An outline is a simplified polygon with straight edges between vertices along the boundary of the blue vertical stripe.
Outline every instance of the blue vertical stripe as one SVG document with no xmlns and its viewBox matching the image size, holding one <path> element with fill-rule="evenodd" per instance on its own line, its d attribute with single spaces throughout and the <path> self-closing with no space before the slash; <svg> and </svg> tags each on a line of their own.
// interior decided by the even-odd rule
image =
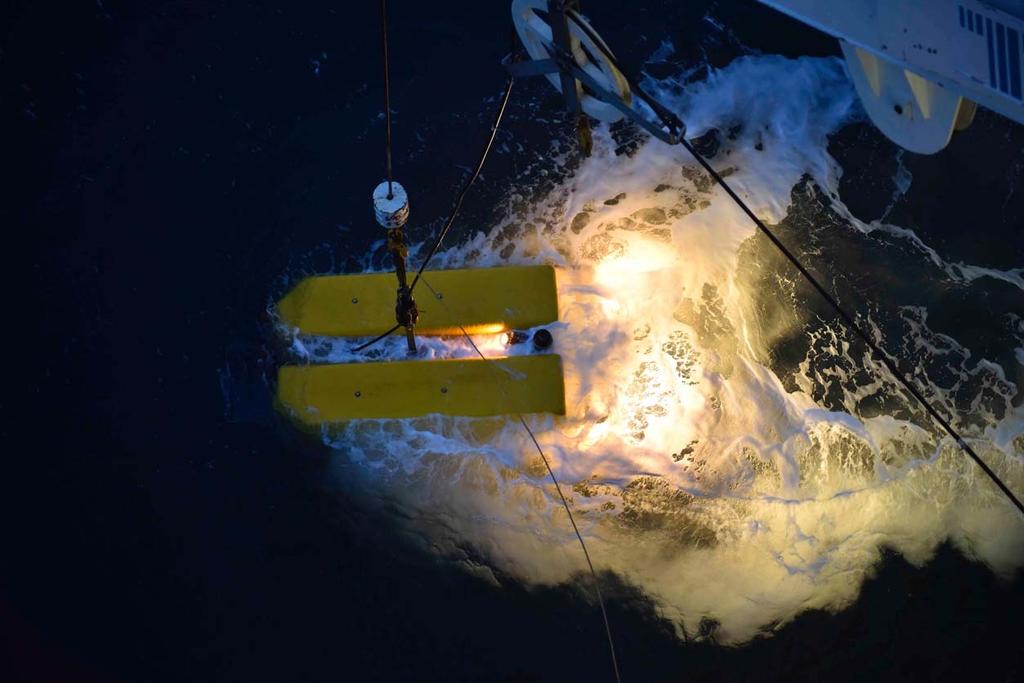
<svg viewBox="0 0 1024 683">
<path fill-rule="evenodd" d="M 1008 90 L 1006 48 L 1006 42 L 1005 29 L 1002 24 L 997 22 L 996 25 L 997 30 L 996 34 L 997 42 L 999 85 L 999 89 L 1006 94 Z"/>
<path fill-rule="evenodd" d="M 974 28 L 974 14 L 971 10 L 967 10 L 967 29 L 973 32 Z"/>
<path fill-rule="evenodd" d="M 988 60 L 989 67 L 990 85 L 992 88 L 996 87 L 995 64 L 995 58 L 993 40 L 993 28 L 991 19 L 986 18 L 987 36 Z"/>
<path fill-rule="evenodd" d="M 1019 99 L 1021 98 L 1021 70 L 1019 44 L 1020 44 L 1018 31 L 1008 27 L 1007 29 L 1008 49 L 1008 58 L 1010 70 L 1010 88 L 1012 96 Z"/>
<path fill-rule="evenodd" d="M 984 35 L 982 24 L 982 18 L 980 14 L 976 16 L 976 20 L 975 25 L 976 31 L 979 36 Z"/>
<path fill-rule="evenodd" d="M 965 19 L 964 10 L 963 6 L 959 6 L 959 19 L 961 27 L 965 27 Z"/>
</svg>

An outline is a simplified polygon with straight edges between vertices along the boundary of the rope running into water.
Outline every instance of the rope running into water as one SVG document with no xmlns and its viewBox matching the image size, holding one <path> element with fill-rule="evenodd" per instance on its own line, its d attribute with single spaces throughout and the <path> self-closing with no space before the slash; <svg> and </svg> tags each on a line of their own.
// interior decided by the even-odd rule
<svg viewBox="0 0 1024 683">
<path fill-rule="evenodd" d="M 418 271 L 410 287 L 411 294 L 427 266 L 451 228 L 461 208 L 464 199 L 468 191 L 480 174 L 491 149 L 509 101 L 514 82 L 513 78 L 509 77 L 494 120 L 491 129 L 489 137 L 481 153 L 477 164 L 473 173 L 468 179 L 457 197 L 447 221 L 435 240 Z"/>
<path fill-rule="evenodd" d="M 388 199 L 393 199 L 392 184 L 393 177 L 392 170 L 392 146 L 389 65 L 389 53 L 387 23 L 386 0 L 380 0 L 380 10 L 383 54 L 386 134 L 386 176 L 388 184 Z"/>
<path fill-rule="evenodd" d="M 526 431 L 540 456 L 555 487 L 586 560 L 593 582 L 595 592 L 601 612 L 616 682 L 621 683 L 616 654 L 608 616 L 599 583 L 599 579 L 582 535 L 577 525 L 573 514 L 557 478 L 543 449 L 522 414 L 517 412 L 516 415 L 520 423 Z M 498 383 L 504 393 L 504 378 L 494 365 L 498 361 L 486 357 L 463 326 L 459 325 L 460 330 L 474 350 L 493 372 L 497 374 L 499 381 Z M 447 303 L 433 288 L 424 277 L 423 282 L 434 295 L 435 299 L 441 302 L 455 320 Z"/>
</svg>

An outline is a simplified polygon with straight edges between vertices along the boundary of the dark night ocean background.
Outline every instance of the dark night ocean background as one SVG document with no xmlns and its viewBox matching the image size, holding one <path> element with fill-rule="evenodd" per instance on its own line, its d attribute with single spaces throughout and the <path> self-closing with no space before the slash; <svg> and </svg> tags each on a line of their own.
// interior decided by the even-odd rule
<svg viewBox="0 0 1024 683">
<path fill-rule="evenodd" d="M 6 2 L 0 10 L 0 103 L 4 176 L 0 206 L 6 287 L 5 374 L 0 400 L 4 460 L 0 549 L 0 681 L 612 681 L 599 612 L 576 585 L 545 587 L 485 583 L 407 542 L 386 510 L 327 485 L 328 448 L 298 433 L 273 411 L 269 385 L 276 342 L 266 311 L 290 281 L 305 274 L 360 270 L 379 235 L 368 197 L 384 171 L 378 3 L 128 2 Z M 807 611 L 773 635 L 738 647 L 682 641 L 639 588 L 606 576 L 609 610 L 624 681 L 767 680 L 1020 680 L 1024 675 L 1024 580 L 1000 581 L 988 568 L 944 544 L 922 568 L 889 551 L 852 606 L 836 614 Z M 413 195 L 412 231 L 438 225 L 476 154 L 505 76 L 498 62 L 510 45 L 508 1 L 427 3 L 394 0 L 390 5 L 396 173 Z M 903 157 L 915 180 L 894 212 L 947 259 L 1006 269 L 1024 265 L 1024 129 L 985 111 L 937 157 Z M 589 2 L 584 10 L 627 67 L 659 78 L 703 63 L 718 68 L 747 52 L 821 56 L 839 54 L 835 41 L 754 2 Z M 847 205 L 865 221 L 879 216 L 892 200 L 896 148 L 861 122 L 837 132 L 829 149 L 847 171 L 839 188 Z M 529 157 L 567 133 L 554 92 L 542 81 L 515 92 L 508 130 Z M 494 154 L 468 199 L 451 243 L 494 221 L 494 207 L 518 174 L 516 154 Z M 963 301 L 952 298 L 928 319 L 973 348 L 986 348 L 989 332 Z M 912 253 L 878 263 L 900 291 L 914 289 Z M 992 309 L 1024 311 L 1018 290 L 991 285 Z M 676 47 L 671 62 L 644 63 L 665 39 Z M 849 253 L 839 267 L 868 270 L 864 257 Z"/>
</svg>

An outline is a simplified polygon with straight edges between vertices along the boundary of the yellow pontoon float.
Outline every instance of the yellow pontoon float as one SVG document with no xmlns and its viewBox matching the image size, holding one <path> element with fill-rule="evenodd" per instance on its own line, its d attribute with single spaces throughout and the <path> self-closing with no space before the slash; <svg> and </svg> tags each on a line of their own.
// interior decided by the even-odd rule
<svg viewBox="0 0 1024 683">
<path fill-rule="evenodd" d="M 476 417 L 523 413 L 565 413 L 565 394 L 561 358 L 555 353 L 540 353 L 491 359 L 480 358 L 325 364 L 284 365 L 279 369 L 277 395 L 279 407 L 307 428 L 364 418 L 404 418 L 433 414 Z M 419 335 L 442 336 L 469 334 L 495 334 L 552 323 L 558 319 L 557 291 L 554 268 L 547 266 L 517 266 L 476 269 L 427 271 L 422 274 L 435 301 L 420 310 L 414 331 Z M 277 308 L 283 324 L 298 334 L 340 337 L 369 337 L 394 324 L 395 274 L 389 273 L 307 277 L 280 300 Z"/>
</svg>

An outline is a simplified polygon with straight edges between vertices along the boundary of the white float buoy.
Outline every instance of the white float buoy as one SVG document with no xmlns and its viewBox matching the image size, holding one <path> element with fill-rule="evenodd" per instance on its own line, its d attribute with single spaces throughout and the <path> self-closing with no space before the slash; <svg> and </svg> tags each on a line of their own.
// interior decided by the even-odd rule
<svg viewBox="0 0 1024 683">
<path fill-rule="evenodd" d="M 373 190 L 373 201 L 375 216 L 378 223 L 387 230 L 400 228 L 407 222 L 409 215 L 409 206 L 408 195 L 402 186 L 397 182 L 384 181 Z M 389 199 L 389 184 L 391 195 Z"/>
</svg>

